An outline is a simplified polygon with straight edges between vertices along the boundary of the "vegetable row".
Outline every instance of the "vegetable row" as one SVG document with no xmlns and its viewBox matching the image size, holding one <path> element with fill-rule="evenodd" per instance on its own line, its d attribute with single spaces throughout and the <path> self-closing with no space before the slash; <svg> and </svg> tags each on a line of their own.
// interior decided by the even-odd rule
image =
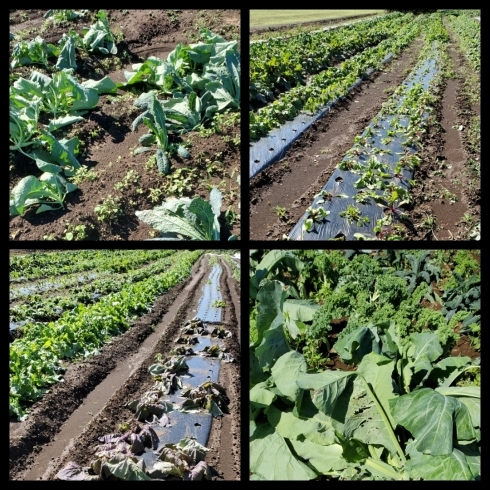
<svg viewBox="0 0 490 490">
<path fill-rule="evenodd" d="M 163 258 L 175 252 L 174 250 L 88 250 L 84 251 L 68 251 L 52 253 L 35 253 L 25 256 L 13 256 L 10 260 L 10 280 L 12 284 L 15 278 L 23 278 L 22 281 L 94 270 L 100 271 L 125 272 L 139 268 L 140 266 L 157 259 Z"/>
<path fill-rule="evenodd" d="M 62 375 L 60 359 L 91 355 L 113 336 L 122 333 L 131 327 L 131 318 L 135 315 L 139 316 L 148 310 L 150 305 L 156 298 L 188 276 L 193 266 L 203 251 L 176 253 L 173 267 L 163 273 L 152 276 L 136 284 L 126 283 L 118 293 L 109 294 L 92 306 L 79 305 L 74 311 L 65 312 L 57 322 L 30 324 L 24 331 L 24 336 L 10 344 L 10 414 L 21 417 L 26 414 L 25 403 L 34 402 L 44 394 L 47 386 L 59 381 Z"/>
<path fill-rule="evenodd" d="M 435 14 L 427 19 L 425 30 L 425 44 L 420 53 L 418 64 L 404 83 L 400 85 L 363 134 L 355 138 L 355 145 L 348 152 L 322 191 L 318 195 L 289 236 L 294 239 L 317 239 L 319 229 L 325 226 L 325 232 L 321 232 L 321 238 L 335 238 L 339 233 L 348 239 L 377 238 L 391 240 L 403 240 L 403 228 L 399 223 L 407 219 L 403 207 L 411 202 L 409 187 L 414 185 L 413 172 L 421 162 L 416 153 L 428 123 L 428 116 L 433 113 L 436 100 L 436 91 L 441 78 L 441 68 L 444 62 L 445 41 L 449 38 L 439 15 Z M 328 232 L 327 225 L 337 219 Z M 379 206 L 381 210 L 373 209 L 373 204 Z M 345 225 L 340 218 L 346 220 Z"/>
<path fill-rule="evenodd" d="M 170 256 L 159 259 L 154 263 L 136 270 L 134 269 L 125 273 L 113 274 L 106 278 L 97 278 L 84 285 L 70 284 L 72 286 L 64 285 L 71 290 L 62 292 L 59 296 L 54 296 L 51 290 L 49 296 L 38 294 L 29 294 L 9 308 L 9 314 L 10 322 L 17 322 L 26 320 L 33 321 L 53 321 L 60 317 L 64 311 L 76 308 L 79 303 L 87 305 L 96 302 L 103 296 L 120 290 L 125 283 L 137 283 L 166 270 L 176 260 L 173 252 Z M 75 285 L 77 289 L 70 289 Z"/>
<path fill-rule="evenodd" d="M 390 36 L 375 47 L 367 48 L 362 52 L 345 61 L 338 67 L 332 67 L 316 75 L 312 76 L 307 86 L 297 86 L 282 95 L 266 107 L 260 109 L 255 113 L 250 111 L 250 141 L 255 141 L 273 129 L 282 125 L 285 121 L 293 119 L 302 110 L 315 112 L 321 107 L 347 94 L 349 90 L 359 77 L 363 76 L 369 68 L 378 68 L 389 53 L 397 54 L 414 40 L 419 34 L 424 23 L 424 20 L 411 14 L 393 20 L 389 32 Z"/>
<path fill-rule="evenodd" d="M 308 76 L 317 73 L 338 61 L 350 57 L 366 48 L 377 44 L 388 37 L 391 20 L 401 16 L 399 13 L 393 13 L 381 18 L 372 19 L 330 30 L 325 32 L 303 33 L 286 39 L 278 38 L 272 38 L 265 42 L 250 44 L 250 77 L 249 100 L 257 99 L 262 102 L 274 99 L 273 90 L 278 89 L 284 89 L 288 90 L 294 85 L 304 85 Z"/>
<path fill-rule="evenodd" d="M 88 467 L 82 467 L 71 461 L 55 476 L 62 480 L 104 480 L 111 479 L 143 481 L 173 479 L 193 480 L 212 479 L 211 469 L 205 461 L 205 455 L 208 449 L 193 438 L 186 437 L 177 443 L 172 442 L 163 444 L 157 433 L 165 433 L 167 440 L 174 424 L 171 424 L 172 412 L 195 413 L 204 410 L 217 417 L 229 412 L 228 407 L 229 400 L 225 389 L 213 380 L 209 379 L 197 386 L 184 386 L 183 376 L 193 375 L 188 363 L 189 357 L 197 354 L 206 357 L 213 348 L 216 354 L 221 350 L 216 343 L 211 349 L 206 348 L 198 353 L 189 347 L 179 346 L 171 350 L 168 357 L 162 359 L 161 353 L 155 356 L 157 362 L 148 368 L 148 372 L 152 377 L 154 385 L 139 398 L 131 400 L 124 406 L 134 412 L 132 419 L 118 425 L 118 432 L 99 437 L 99 443 L 95 451 L 95 458 Z M 216 336 L 216 327 L 211 333 L 199 318 L 187 321 L 180 330 L 182 335 L 175 342 L 193 344 L 202 335 Z M 187 433 L 186 428 L 181 426 L 193 423 L 189 418 L 181 418 L 175 428 L 180 433 Z M 144 457 L 147 447 L 157 455 L 156 460 L 147 465 Z M 177 395 L 184 400 L 178 404 L 173 401 L 172 395 Z"/>
</svg>

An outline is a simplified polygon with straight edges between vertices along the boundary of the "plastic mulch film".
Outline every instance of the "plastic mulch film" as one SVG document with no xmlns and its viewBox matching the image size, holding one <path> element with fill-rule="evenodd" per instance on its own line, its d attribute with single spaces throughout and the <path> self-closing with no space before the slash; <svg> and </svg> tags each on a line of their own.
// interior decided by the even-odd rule
<svg viewBox="0 0 490 490">
<path fill-rule="evenodd" d="M 285 123 L 280 127 L 273 130 L 266 136 L 255 142 L 250 144 L 250 151 L 249 178 L 251 179 L 263 170 L 283 158 L 286 152 L 295 140 L 301 136 L 314 122 L 324 116 L 339 99 L 337 99 L 329 103 L 314 114 L 301 113 L 292 120 Z M 351 92 L 356 87 L 362 83 L 362 78 L 358 78 L 355 83 L 350 86 L 347 92 L 344 96 Z M 389 53 L 382 61 L 383 64 L 392 58 L 393 54 Z M 365 72 L 366 77 L 373 72 L 372 67 Z"/>
<path fill-rule="evenodd" d="M 198 303 L 197 317 L 198 317 L 204 321 L 213 322 L 217 322 L 221 321 L 222 308 L 214 306 L 215 302 L 223 299 L 219 288 L 219 284 L 222 270 L 219 265 L 214 265 L 209 276 L 209 283 L 205 284 L 203 288 L 203 294 Z"/>
<path fill-rule="evenodd" d="M 377 239 L 373 230 L 379 220 L 385 216 L 383 208 L 378 205 L 369 197 L 364 205 L 353 199 L 355 195 L 363 192 L 355 188 L 355 184 L 360 178 L 360 174 L 347 170 L 341 170 L 337 167 L 319 195 L 314 198 L 311 208 L 315 209 L 321 206 L 330 213 L 319 222 L 315 222 L 313 229 L 307 232 L 302 227 L 309 215 L 308 211 L 303 215 L 289 234 L 290 240 L 322 240 L 335 239 L 356 240 L 355 233 L 361 233 L 367 239 Z M 415 147 L 401 145 L 408 139 L 406 135 L 401 136 L 396 134 L 388 144 L 382 144 L 380 139 L 387 138 L 390 127 L 390 121 L 396 116 L 390 115 L 382 115 L 381 111 L 376 117 L 377 123 L 375 132 L 373 121 L 366 129 L 361 136 L 368 136 L 371 140 L 371 147 L 375 147 L 381 150 L 390 150 L 391 154 L 382 153 L 374 155 L 378 162 L 388 164 L 388 173 L 394 174 L 395 166 L 403 156 L 416 153 Z M 431 80 L 438 72 L 436 57 L 425 59 L 423 64 L 412 72 L 402 84 L 408 89 L 417 84 L 421 84 L 423 88 L 427 89 Z M 413 178 L 413 172 L 402 168 L 402 176 L 383 179 L 387 185 L 390 181 L 409 190 L 410 185 L 407 181 Z M 345 156 L 341 163 L 350 160 L 365 166 L 373 156 L 362 153 L 355 157 Z M 341 217 L 340 213 L 347 210 L 349 206 L 354 206 L 360 211 L 359 215 L 364 221 Z M 409 123 L 409 118 L 402 116 L 398 118 L 400 126 L 407 127 Z M 404 97 L 398 97 L 396 107 L 401 105 Z M 376 194 L 381 195 L 384 191 L 376 190 Z M 423 117 L 427 118 L 429 113 L 425 112 Z M 348 197 L 338 197 L 339 193 Z M 323 196 L 328 193 L 328 200 Z"/>
</svg>

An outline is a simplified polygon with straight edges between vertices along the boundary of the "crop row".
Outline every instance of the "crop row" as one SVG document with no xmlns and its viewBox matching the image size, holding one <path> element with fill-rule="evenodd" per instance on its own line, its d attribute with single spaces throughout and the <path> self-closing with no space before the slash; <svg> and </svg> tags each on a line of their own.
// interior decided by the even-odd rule
<svg viewBox="0 0 490 490">
<path fill-rule="evenodd" d="M 65 293 L 54 297 L 51 292 L 49 297 L 39 294 L 30 294 L 25 296 L 23 300 L 10 307 L 9 313 L 11 322 L 17 322 L 26 320 L 37 321 L 52 321 L 60 317 L 64 310 L 76 308 L 79 303 L 87 305 L 95 302 L 102 296 L 120 290 L 124 284 L 129 283 L 135 284 L 153 275 L 159 274 L 169 267 L 176 259 L 174 253 L 169 257 L 161 258 L 156 262 L 142 268 L 125 273 L 113 274 L 107 278 L 98 278 L 69 291 L 69 295 Z"/>
<path fill-rule="evenodd" d="M 303 109 L 314 113 L 321 107 L 347 94 L 350 88 L 358 78 L 363 76 L 369 68 L 378 68 L 389 53 L 397 54 L 414 40 L 418 35 L 424 23 L 424 19 L 410 15 L 391 21 L 391 36 L 383 41 L 376 47 L 369 48 L 342 63 L 339 68 L 332 67 L 312 77 L 308 85 L 295 87 L 264 108 L 260 109 L 256 112 L 250 111 L 250 136 L 251 142 L 258 139 L 273 129 L 282 125 L 285 121 L 294 119 Z M 409 23 L 408 20 L 414 17 Z"/>
<path fill-rule="evenodd" d="M 136 284 L 126 283 L 119 292 L 109 294 L 92 306 L 79 305 L 74 311 L 65 312 L 59 320 L 55 322 L 30 324 L 24 331 L 24 336 L 10 344 L 10 414 L 22 417 L 26 412 L 22 405 L 28 402 L 34 402 L 46 392 L 46 386 L 59 381 L 62 375 L 60 359 L 78 356 L 88 356 L 92 354 L 114 335 L 119 335 L 130 328 L 132 318 L 147 312 L 150 304 L 159 296 L 188 276 L 194 264 L 204 251 L 184 252 L 175 255 L 174 267 L 160 274 L 154 275 Z"/>
<path fill-rule="evenodd" d="M 93 270 L 97 271 L 124 272 L 136 269 L 140 266 L 151 261 L 163 258 L 175 252 L 174 250 L 119 250 L 113 251 L 89 250 L 87 251 L 74 251 L 51 253 L 34 253 L 27 257 L 11 257 L 10 272 L 11 283 L 15 277 L 20 281 L 37 279 Z"/>
<path fill-rule="evenodd" d="M 458 16 L 448 16 L 450 26 L 459 36 L 461 48 L 467 57 L 473 69 L 480 71 L 481 55 L 481 34 L 480 23 L 463 12 Z"/>
<path fill-rule="evenodd" d="M 367 20 L 353 25 L 349 25 L 330 30 L 326 32 L 305 33 L 285 39 L 279 38 L 274 38 L 262 43 L 253 43 L 250 47 L 250 100 L 256 99 L 265 102 L 274 98 L 273 90 L 283 88 L 288 90 L 293 86 L 300 84 L 304 85 L 307 76 L 319 72 L 337 61 L 350 57 L 366 48 L 377 44 L 388 37 L 392 20 L 402 15 L 398 13 L 394 13 L 381 18 Z"/>
<path fill-rule="evenodd" d="M 349 150 L 334 174 L 300 221 L 302 229 L 300 234 L 298 223 L 290 236 L 301 239 L 314 239 L 318 236 L 316 227 L 322 227 L 326 220 L 340 220 L 333 230 L 345 229 L 344 234 L 350 238 L 365 239 L 364 228 L 371 239 L 377 237 L 390 240 L 401 240 L 403 229 L 398 223 L 406 218 L 402 207 L 411 201 L 409 187 L 415 183 L 412 179 L 413 172 L 420 165 L 420 159 L 415 153 L 428 123 L 427 117 L 432 113 L 436 98 L 435 92 L 441 77 L 440 70 L 444 60 L 445 43 L 449 38 L 439 15 L 435 14 L 428 19 L 424 30 L 425 44 L 419 55 L 419 62 L 409 78 L 397 88 L 390 100 L 383 105 L 381 110 L 361 136 L 356 137 L 354 147 Z M 373 205 L 379 206 L 383 210 L 373 209 Z M 331 239 L 338 234 L 331 232 Z M 342 187 L 342 192 L 337 191 L 337 187 Z M 342 218 L 347 222 L 342 224 Z"/>
</svg>

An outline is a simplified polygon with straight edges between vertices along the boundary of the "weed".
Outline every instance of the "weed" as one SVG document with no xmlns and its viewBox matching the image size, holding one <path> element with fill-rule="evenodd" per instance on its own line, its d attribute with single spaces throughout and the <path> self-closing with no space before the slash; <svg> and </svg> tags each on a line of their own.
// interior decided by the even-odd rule
<svg viewBox="0 0 490 490">
<path fill-rule="evenodd" d="M 99 126 L 100 127 L 95 128 L 89 132 L 89 135 L 94 139 L 100 136 L 104 130 L 103 128 Z"/>
<path fill-rule="evenodd" d="M 426 229 L 433 231 L 435 229 L 436 225 L 436 216 L 432 214 L 426 214 L 426 215 L 422 221 L 421 226 Z"/>
<path fill-rule="evenodd" d="M 224 216 L 227 223 L 227 224 L 231 226 L 238 221 L 239 218 L 237 214 L 231 206 L 229 206 L 225 212 Z"/>
<path fill-rule="evenodd" d="M 74 225 L 66 221 L 66 226 L 65 228 L 63 240 L 70 241 L 81 241 L 87 238 L 87 233 L 85 225 Z"/>
<path fill-rule="evenodd" d="M 445 189 L 441 190 L 440 195 L 441 198 L 449 200 L 450 204 L 452 204 L 458 201 L 458 196 L 452 193 L 447 189 L 443 188 Z"/>
<path fill-rule="evenodd" d="M 164 195 L 162 190 L 158 188 L 150 188 L 149 190 L 150 192 L 149 197 L 152 203 L 156 203 L 161 201 L 163 196 Z"/>
<path fill-rule="evenodd" d="M 105 221 L 110 222 L 118 219 L 122 212 L 120 205 L 120 198 L 114 198 L 110 194 L 101 204 L 95 207 L 94 211 L 99 221 Z"/>
<path fill-rule="evenodd" d="M 179 22 L 178 13 L 176 10 L 168 9 L 167 12 L 169 16 L 171 23 L 177 23 Z"/>
<path fill-rule="evenodd" d="M 92 182 L 98 179 L 98 173 L 94 170 L 82 165 L 79 169 L 76 170 L 75 174 L 71 180 L 74 183 L 78 185 L 86 181 Z"/>
<path fill-rule="evenodd" d="M 130 427 L 129 423 L 119 423 L 117 427 L 119 432 L 123 433 L 127 432 L 130 428 Z"/>
<path fill-rule="evenodd" d="M 157 167 L 156 156 L 157 155 L 151 155 L 145 164 L 145 167 L 148 171 Z"/>
<path fill-rule="evenodd" d="M 173 171 L 173 173 L 167 176 L 167 181 L 165 185 L 165 189 L 168 194 L 177 196 L 182 197 L 185 192 L 192 192 L 192 185 L 194 181 L 198 178 L 198 172 L 196 169 L 182 168 L 178 168 Z"/>
<path fill-rule="evenodd" d="M 277 216 L 281 219 L 287 219 L 288 211 L 287 209 L 279 206 L 277 206 L 273 209 L 275 209 Z"/>
<path fill-rule="evenodd" d="M 222 308 L 226 307 L 226 305 L 225 301 L 221 300 L 215 300 L 212 304 L 211 306 L 215 308 Z"/>
<path fill-rule="evenodd" d="M 461 218 L 460 223 L 471 226 L 473 223 L 473 219 L 470 213 L 465 213 L 463 217 Z"/>
<path fill-rule="evenodd" d="M 140 176 L 135 170 L 131 169 L 127 173 L 120 182 L 118 182 L 114 185 L 114 189 L 117 190 L 121 191 L 129 188 L 132 184 L 136 184 L 139 180 Z M 120 158 L 122 157 L 118 157 L 118 159 Z"/>
</svg>

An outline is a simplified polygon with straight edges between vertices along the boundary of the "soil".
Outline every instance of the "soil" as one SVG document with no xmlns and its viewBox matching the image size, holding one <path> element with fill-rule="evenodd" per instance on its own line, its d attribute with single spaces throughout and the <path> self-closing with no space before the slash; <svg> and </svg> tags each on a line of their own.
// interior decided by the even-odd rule
<svg viewBox="0 0 490 490">
<path fill-rule="evenodd" d="M 395 59 L 386 64 L 381 71 L 375 72 L 343 100 L 338 102 L 325 116 L 317 121 L 294 143 L 281 160 L 250 180 L 250 239 L 255 240 L 280 240 L 287 236 L 312 201 L 314 196 L 321 190 L 344 155 L 354 145 L 354 138 L 362 132 L 394 90 L 406 77 L 413 66 L 422 45 L 420 40 L 416 40 Z M 436 123 L 428 130 L 423 144 L 421 168 L 416 171 L 414 177 L 416 184 L 412 189 L 414 204 L 407 209 L 411 224 L 404 229 L 404 240 L 444 240 L 451 239 L 470 240 L 470 231 L 480 220 L 480 176 L 471 168 L 470 161 L 479 170 L 480 148 L 469 148 L 466 133 L 453 128 L 461 126 L 467 128 L 472 117 L 480 115 L 480 106 L 471 103 L 464 90 L 465 73 L 470 70 L 464 57 L 453 41 L 448 48 L 455 74 L 441 89 L 442 93 L 436 111 Z M 441 169 L 441 161 L 446 169 L 439 178 L 432 173 Z M 453 194 L 457 200 L 453 203 L 448 197 Z"/>
<path fill-rule="evenodd" d="M 173 347 L 173 340 L 182 325 L 194 316 L 202 289 L 208 278 L 210 269 L 207 256 L 203 256 L 196 264 L 191 274 L 187 280 L 156 300 L 152 312 L 136 320 L 132 328 L 105 346 L 98 355 L 81 362 L 68 364 L 63 383 L 56 384 L 46 396 L 32 406 L 28 419 L 23 422 L 10 421 L 10 449 L 9 474 L 11 480 L 53 480 L 58 471 L 71 460 L 83 465 L 89 465 L 98 438 L 105 434 L 117 432 L 117 425 L 123 421 L 131 419 L 134 413 L 122 406 L 130 399 L 134 399 L 149 389 L 152 383 L 148 375 L 148 367 L 153 364 L 155 353 L 167 354 Z M 225 347 L 235 358 L 236 363 L 222 363 L 218 382 L 228 391 L 230 414 L 213 420 L 208 446 L 211 450 L 207 454 L 206 462 L 215 470 L 214 480 L 240 480 L 240 337 L 239 294 L 232 278 L 228 276 L 230 268 L 220 259 L 223 271 L 220 286 L 226 306 L 222 325 L 233 334 L 233 338 L 224 340 Z"/>
<path fill-rule="evenodd" d="M 230 235 L 240 236 L 240 186 L 237 178 L 240 173 L 240 120 L 233 116 L 225 116 L 226 123 L 218 125 L 215 132 L 201 133 L 194 131 L 180 137 L 170 134 L 170 143 L 188 143 L 191 159 L 171 155 L 172 172 L 168 177 L 160 174 L 155 165 L 147 167 L 149 153 L 133 156 L 132 151 L 138 144 L 138 139 L 148 131 L 143 124 L 135 132 L 131 132 L 131 124 L 140 111 L 132 104 L 144 87 L 139 87 L 137 95 L 120 89 L 117 94 L 101 95 L 97 107 L 85 114 L 85 120 L 53 132 L 59 139 L 77 136 L 80 142 L 79 162 L 98 175 L 94 180 L 85 179 L 77 185 L 80 189 L 66 195 L 63 209 L 36 214 L 36 206 L 30 208 L 21 216 L 10 218 L 9 235 L 11 240 L 63 240 L 72 228 L 83 224 L 85 230 L 78 240 L 144 240 L 154 237 L 153 229 L 136 218 L 135 211 L 150 209 L 159 204 L 170 195 L 193 197 L 199 196 L 208 201 L 211 186 L 217 186 L 223 194 L 220 222 L 222 239 L 227 240 Z M 76 73 L 80 80 L 99 79 L 107 75 L 115 82 L 125 82 L 124 70 L 132 71 L 132 64 L 143 62 L 149 55 L 164 59 L 180 43 L 186 45 L 198 41 L 199 29 L 206 27 L 228 40 L 240 40 L 240 11 L 236 9 L 211 10 L 107 10 L 111 32 L 116 35 L 118 52 L 116 56 L 90 55 L 77 56 L 78 69 Z M 71 28 L 80 33 L 82 28 L 96 22 L 90 15 L 57 26 L 51 22 L 45 30 L 44 10 L 10 10 L 10 31 L 28 41 L 39 35 L 48 43 L 55 44 Z M 42 175 L 34 161 L 15 151 L 10 153 L 10 190 L 26 175 Z M 109 196 L 113 197 L 120 215 L 101 221 L 94 210 Z M 27 78 L 33 69 L 50 75 L 41 64 L 17 68 L 12 72 Z M 180 191 L 170 190 L 172 173 L 181 168 L 180 180 L 187 178 Z M 131 170 L 133 178 L 126 184 L 124 178 Z M 15 42 L 10 40 L 10 53 Z"/>
</svg>

